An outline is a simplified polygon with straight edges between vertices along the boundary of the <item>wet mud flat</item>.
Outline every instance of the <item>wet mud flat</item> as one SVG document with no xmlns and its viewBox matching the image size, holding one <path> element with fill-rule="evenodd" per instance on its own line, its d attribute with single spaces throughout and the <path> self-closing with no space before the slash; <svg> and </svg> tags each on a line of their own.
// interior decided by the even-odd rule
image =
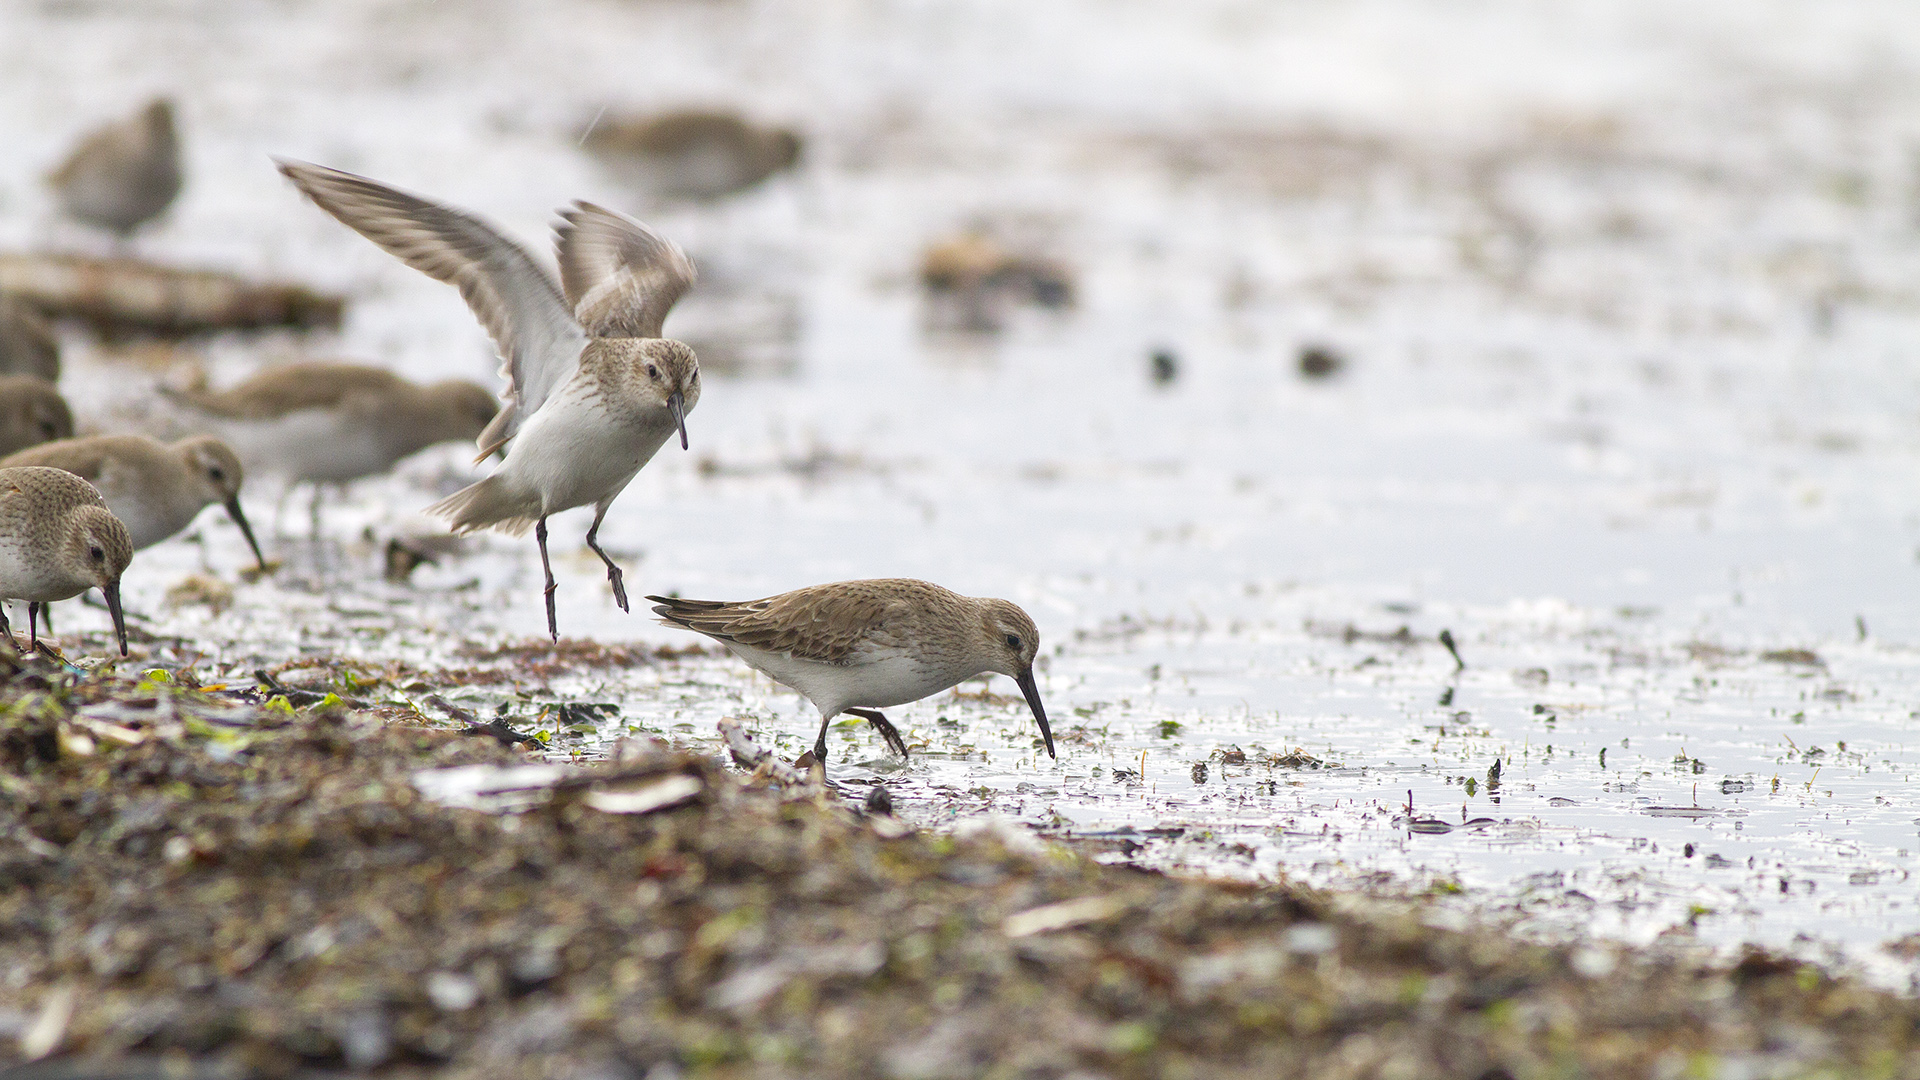
<svg viewBox="0 0 1920 1080">
<path fill-rule="evenodd" d="M 1464 923 L 1422 901 L 1185 878 L 1098 862 L 1093 853 L 989 822 L 944 835 L 915 829 L 772 761 L 750 770 L 650 739 L 626 739 L 593 766 L 562 765 L 497 735 L 467 733 L 391 706 L 375 712 L 250 687 L 199 685 L 193 671 L 119 671 L 0 654 L 0 1058 L 20 1077 L 393 1075 L 552 1076 L 1383 1076 L 1920 1075 L 1920 1003 L 1760 950 L 1720 960 L 1678 938 L 1644 948 L 1532 942 L 1493 923 Z"/>
</svg>

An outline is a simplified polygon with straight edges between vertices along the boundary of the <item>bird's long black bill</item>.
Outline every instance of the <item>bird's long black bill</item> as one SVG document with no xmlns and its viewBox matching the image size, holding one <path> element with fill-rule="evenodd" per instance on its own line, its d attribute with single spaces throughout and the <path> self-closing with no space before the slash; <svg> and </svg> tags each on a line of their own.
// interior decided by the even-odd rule
<svg viewBox="0 0 1920 1080">
<path fill-rule="evenodd" d="M 1048 721 L 1039 694 L 1032 669 L 1028 668 L 1015 679 L 1031 709 L 1040 729 L 1049 757 L 1057 759 Z"/>
<path fill-rule="evenodd" d="M 667 399 L 668 406 L 676 422 L 683 450 L 689 449 L 689 444 L 685 422 L 685 415 L 684 396 L 679 392 L 673 392 Z"/>
<path fill-rule="evenodd" d="M 128 656 L 128 648 L 124 615 L 121 603 L 119 581 L 115 580 L 101 589 L 113 621 L 122 657 Z"/>
<path fill-rule="evenodd" d="M 224 507 L 230 517 L 238 526 L 256 557 L 260 570 L 264 573 L 268 568 L 264 557 L 241 507 L 237 496 L 225 502 Z"/>
</svg>

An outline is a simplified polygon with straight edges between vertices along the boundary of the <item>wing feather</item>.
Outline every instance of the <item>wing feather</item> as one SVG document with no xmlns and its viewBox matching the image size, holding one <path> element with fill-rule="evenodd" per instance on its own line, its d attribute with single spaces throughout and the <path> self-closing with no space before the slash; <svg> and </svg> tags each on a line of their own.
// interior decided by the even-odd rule
<svg viewBox="0 0 1920 1080">
<path fill-rule="evenodd" d="M 500 446 L 576 369 L 586 338 L 550 273 L 523 248 L 489 224 L 468 213 L 350 173 L 295 161 L 278 161 L 279 169 L 320 207 L 412 267 L 436 279 L 455 285 L 493 340 L 503 361 L 501 375 L 509 381 L 503 409 L 479 438 L 483 452 Z"/>
<path fill-rule="evenodd" d="M 843 665 L 857 661 L 864 645 L 886 634 L 889 623 L 911 616 L 911 606 L 902 599 L 867 590 L 850 590 L 831 585 L 806 588 L 760 600 L 732 603 L 648 596 L 658 604 L 653 610 L 667 622 L 720 640 L 818 662 Z"/>
<path fill-rule="evenodd" d="M 660 338 L 666 315 L 697 278 L 695 267 L 679 246 L 635 219 L 587 202 L 576 202 L 556 227 L 556 249 L 564 292 L 580 325 L 592 336 Z"/>
</svg>

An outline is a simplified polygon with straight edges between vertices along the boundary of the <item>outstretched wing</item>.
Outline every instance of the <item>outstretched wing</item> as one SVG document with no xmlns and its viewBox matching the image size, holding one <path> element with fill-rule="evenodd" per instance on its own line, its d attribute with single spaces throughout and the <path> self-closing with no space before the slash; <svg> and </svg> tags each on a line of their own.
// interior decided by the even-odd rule
<svg viewBox="0 0 1920 1080">
<path fill-rule="evenodd" d="M 509 381 L 505 406 L 477 440 L 485 453 L 499 446 L 574 372 L 587 339 L 551 276 L 525 249 L 473 215 L 346 172 L 300 162 L 277 161 L 280 171 L 296 183 L 317 205 L 420 272 L 455 285 L 492 338 L 503 361 L 501 375 Z"/>
<path fill-rule="evenodd" d="M 595 337 L 661 337 L 664 320 L 672 307 L 694 282 L 697 273 L 690 259 L 677 245 L 631 217 L 585 202 L 575 202 L 574 207 L 561 213 L 563 222 L 556 226 L 556 248 L 565 295 L 579 324 Z"/>
</svg>

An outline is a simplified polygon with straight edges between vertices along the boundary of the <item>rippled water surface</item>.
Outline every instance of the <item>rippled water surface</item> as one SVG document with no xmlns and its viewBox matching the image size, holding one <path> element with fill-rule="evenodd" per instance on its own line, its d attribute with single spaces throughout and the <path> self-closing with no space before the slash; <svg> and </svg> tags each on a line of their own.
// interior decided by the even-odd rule
<svg viewBox="0 0 1920 1080">
<path fill-rule="evenodd" d="M 136 254 L 313 282 L 354 298 L 338 338 L 224 338 L 167 348 L 68 336 L 66 389 L 85 426 L 167 425 L 151 387 L 203 373 L 218 384 L 300 354 L 382 363 L 417 376 L 492 378 L 491 349 L 453 291 L 411 272 L 299 200 L 270 168 L 272 153 L 352 168 L 480 210 L 538 245 L 552 207 L 585 196 L 643 214 L 695 254 L 704 284 L 667 325 L 712 358 L 688 453 L 665 449 L 617 502 L 601 535 L 640 592 L 742 598 L 845 577 L 911 575 L 1026 605 L 1047 637 L 1043 690 L 1061 754 L 1049 762 L 1010 683 L 998 679 L 891 712 L 918 752 L 902 769 L 860 723 L 835 730 L 836 780 L 889 785 L 900 813 L 931 824 L 995 813 L 1100 844 L 1105 857 L 1235 876 L 1455 892 L 1461 909 L 1506 912 L 1530 927 L 1834 951 L 1902 985 L 1912 974 L 1883 944 L 1920 931 L 1915 882 L 1920 536 L 1920 230 L 1920 26 L 1901 4 L 1610 5 L 1602 13 L 1539 3 L 871 4 L 568 3 L 14 4 L 1 10 L 0 243 L 105 250 L 56 220 L 36 179 L 76 128 L 162 89 L 180 97 L 189 153 L 188 193 Z M 806 704 L 720 655 L 464 685 L 475 651 L 540 634 L 539 566 L 530 542 L 480 537 L 393 585 L 379 576 L 389 539 L 435 532 L 417 509 L 472 477 L 461 448 L 441 448 L 328 504 L 322 541 L 306 540 L 304 493 L 279 514 L 277 576 L 246 583 L 238 534 L 210 514 L 193 537 L 141 554 L 125 586 L 160 656 L 246 677 L 258 662 L 351 660 L 376 698 L 496 709 L 586 755 L 631 732 L 704 742 L 729 714 L 796 754 L 816 724 Z M 623 187 L 577 148 L 577 132 L 601 112 L 688 103 L 726 103 L 807 133 L 799 172 L 719 204 L 665 204 Z M 953 331 L 916 285 L 921 251 L 969 229 L 1072 268 L 1077 303 L 1063 312 L 1008 306 L 997 332 Z M 610 600 L 579 510 L 554 520 L 562 633 L 607 642 L 688 643 Z M 231 606 L 202 604 L 180 583 L 195 573 L 232 587 Z M 255 521 L 273 521 L 278 487 L 260 476 L 247 497 Z M 1299 374 L 1309 345 L 1346 361 L 1330 379 Z M 104 615 L 66 604 L 61 630 L 102 628 Z M 1172 382 L 1149 377 L 1154 349 L 1175 357 Z"/>
</svg>

